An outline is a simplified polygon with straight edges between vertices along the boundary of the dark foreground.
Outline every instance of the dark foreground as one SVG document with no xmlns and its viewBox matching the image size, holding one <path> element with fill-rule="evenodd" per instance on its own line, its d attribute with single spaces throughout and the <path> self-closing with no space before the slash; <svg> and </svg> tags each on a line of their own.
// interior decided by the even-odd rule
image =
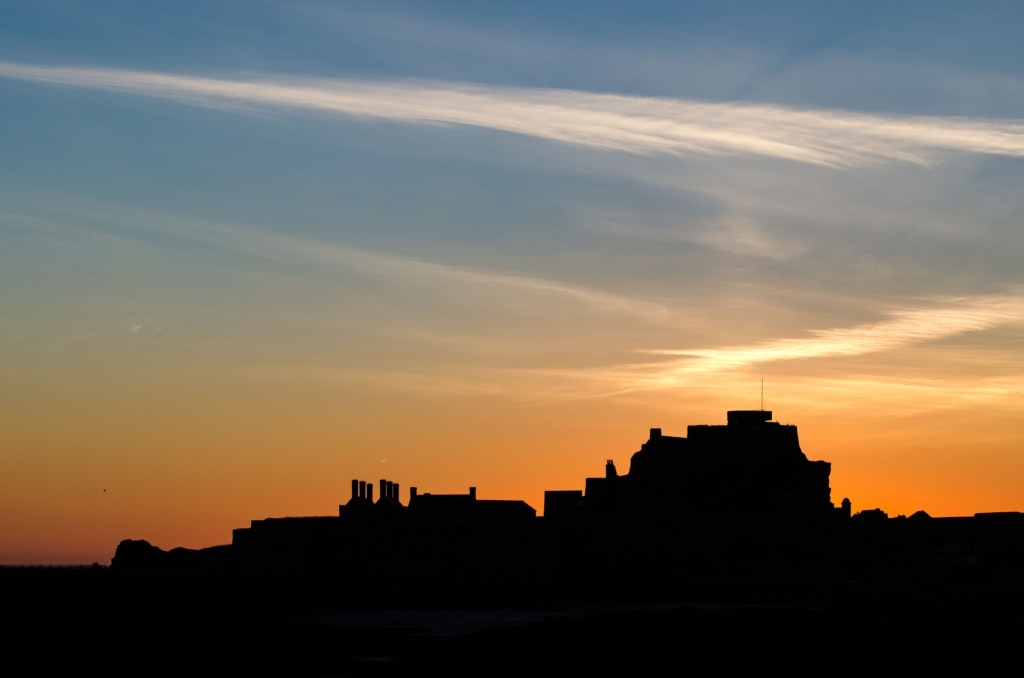
<svg viewBox="0 0 1024 678">
<path fill-rule="evenodd" d="M 494 594 L 444 601 L 442 596 L 414 601 L 386 600 L 374 604 L 353 585 L 307 581 L 231 580 L 206 574 L 171 572 L 126 573 L 101 570 L 0 570 L 4 601 L 0 618 L 6 666 L 21 666 L 25 674 L 126 674 L 336 676 L 543 675 L 557 671 L 599 675 L 692 671 L 700 674 L 781 669 L 791 675 L 852 675 L 964 671 L 976 675 L 1024 675 L 1024 582 L 963 577 L 926 581 L 694 581 L 678 586 L 670 600 L 632 600 L 623 591 L 599 601 L 506 599 Z"/>
</svg>

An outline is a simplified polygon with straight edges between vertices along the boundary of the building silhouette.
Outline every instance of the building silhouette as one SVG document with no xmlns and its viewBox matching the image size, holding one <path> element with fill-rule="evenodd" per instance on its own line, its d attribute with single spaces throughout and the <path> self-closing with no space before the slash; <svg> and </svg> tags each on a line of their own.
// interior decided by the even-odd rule
<svg viewBox="0 0 1024 678">
<path fill-rule="evenodd" d="M 206 549 L 161 551 L 145 542 L 126 540 L 118 546 L 112 565 L 117 569 L 185 568 L 240 573 L 299 575 L 312 581 L 361 582 L 363 591 L 384 590 L 392 597 L 487 595 L 606 597 L 629 595 L 666 596 L 694 578 L 770 579 L 927 576 L 964 570 L 1024 574 L 1024 516 L 1017 512 L 934 519 L 924 512 L 890 518 L 878 508 L 854 513 L 849 498 L 832 504 L 829 462 L 809 460 L 800 447 L 797 427 L 773 421 L 770 410 L 728 411 L 726 425 L 689 425 L 686 437 L 666 435 L 657 427 L 629 460 L 628 472 L 620 474 L 613 460 L 606 461 L 603 475 L 584 479 L 583 488 L 545 491 L 543 516 L 522 500 L 480 499 L 474 486 L 465 494 L 435 494 L 410 487 L 404 504 L 398 483 L 382 478 L 376 483 L 352 479 L 350 497 L 333 516 L 266 518 L 234 530 L 231 544 Z"/>
<path fill-rule="evenodd" d="M 575 512 L 610 518 L 659 521 L 694 515 L 757 516 L 785 515 L 794 520 L 823 518 L 834 511 L 830 498 L 829 476 L 831 468 L 829 462 L 808 460 L 800 448 L 796 426 L 772 422 L 772 412 L 763 410 L 727 412 L 727 425 L 690 425 L 686 437 L 666 436 L 660 428 L 651 428 L 649 438 L 631 458 L 628 474 L 619 475 L 612 460 L 607 461 L 604 477 L 586 478 L 585 493 L 578 499 L 569 492 L 546 492 L 544 515 L 559 520 Z"/>
</svg>

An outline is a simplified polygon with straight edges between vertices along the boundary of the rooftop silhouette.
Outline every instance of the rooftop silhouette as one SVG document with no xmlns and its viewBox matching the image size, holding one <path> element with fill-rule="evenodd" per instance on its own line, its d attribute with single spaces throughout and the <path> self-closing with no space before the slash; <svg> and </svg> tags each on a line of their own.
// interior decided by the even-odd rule
<svg viewBox="0 0 1024 678">
<path fill-rule="evenodd" d="M 545 491 L 543 517 L 524 501 L 484 498 L 471 486 L 465 494 L 435 494 L 410 486 L 404 503 L 398 481 L 352 479 L 349 498 L 334 515 L 261 519 L 234 530 L 231 544 L 204 549 L 163 551 L 143 541 L 123 540 L 111 561 L 114 570 L 187 569 L 228 572 L 318 575 L 366 584 L 378 596 L 415 596 L 430 592 L 516 595 L 593 597 L 623 595 L 667 596 L 692 577 L 759 578 L 877 576 L 887 577 L 934 576 L 967 569 L 1024 573 L 1024 516 L 1018 512 L 932 519 L 925 511 L 890 519 L 880 508 L 853 513 L 850 499 L 832 503 L 829 462 L 809 460 L 800 447 L 797 427 L 774 421 L 769 410 L 728 411 L 725 425 L 689 425 L 686 436 L 667 435 L 655 427 L 630 459 L 627 473 L 620 474 L 613 459 L 605 462 L 603 474 L 585 479 L 582 488 Z"/>
</svg>

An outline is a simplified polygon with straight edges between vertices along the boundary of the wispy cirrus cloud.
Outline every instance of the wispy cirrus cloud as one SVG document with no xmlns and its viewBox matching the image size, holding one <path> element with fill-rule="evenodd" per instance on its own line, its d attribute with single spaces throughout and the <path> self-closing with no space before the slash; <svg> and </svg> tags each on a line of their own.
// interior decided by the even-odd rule
<svg viewBox="0 0 1024 678">
<path fill-rule="evenodd" d="M 812 331 L 808 337 L 781 339 L 745 346 L 689 350 L 656 350 L 649 353 L 678 357 L 668 365 L 659 362 L 657 368 L 663 379 L 691 373 L 725 371 L 773 361 L 861 355 L 891 350 L 912 344 L 940 339 L 965 333 L 990 329 L 1003 325 L 1024 323 L 1024 291 L 1016 290 L 1006 295 L 991 295 L 948 300 L 943 304 L 934 307 L 904 310 L 892 313 L 885 320 L 848 327 Z"/>
<path fill-rule="evenodd" d="M 812 331 L 808 337 L 780 339 L 748 345 L 706 349 L 641 351 L 655 358 L 649 361 L 575 368 L 508 368 L 485 370 L 486 378 L 481 381 L 481 374 L 445 374 L 440 378 L 452 392 L 466 393 L 499 387 L 505 393 L 529 400 L 553 401 L 587 399 L 657 392 L 662 389 L 698 388 L 703 392 L 735 388 L 734 379 L 743 378 L 744 368 L 767 363 L 790 360 L 869 355 L 971 332 L 1024 323 L 1024 290 L 1014 290 L 1006 294 L 942 300 L 934 306 L 892 312 L 885 320 L 843 328 Z M 964 378 L 955 375 L 939 378 L 909 374 L 873 376 L 869 372 L 855 376 L 807 377 L 799 370 L 785 380 L 804 380 L 812 391 L 830 388 L 864 388 L 867 383 L 875 390 L 890 390 L 894 398 L 913 389 L 924 390 L 953 379 L 963 396 L 971 399 L 1002 398 L 1021 391 L 1019 377 Z"/>
<path fill-rule="evenodd" d="M 807 110 L 743 103 L 715 103 L 561 90 L 481 86 L 439 82 L 386 82 L 259 76 L 224 78 L 116 69 L 45 66 L 0 62 L 0 76 L 38 82 L 98 89 L 164 98 L 190 104 L 226 108 L 251 107 L 284 107 L 415 123 L 437 123 L 475 126 L 576 145 L 646 155 L 752 155 L 832 167 L 853 167 L 880 162 L 931 163 L 937 152 L 950 151 L 1024 157 L 1024 124 L 1017 121 L 911 116 L 872 115 L 836 110 Z"/>
<path fill-rule="evenodd" d="M 548 279 L 476 269 L 433 262 L 405 256 L 379 252 L 340 245 L 309 241 L 294 237 L 263 234 L 264 241 L 280 251 L 290 252 L 313 262 L 359 270 L 369 274 L 415 285 L 445 285 L 489 295 L 503 293 L 534 300 L 543 297 L 559 300 L 609 314 L 653 321 L 672 320 L 669 308 L 658 303 Z"/>
<path fill-rule="evenodd" d="M 417 289 L 431 289 L 445 297 L 475 297 L 490 305 L 511 297 L 528 306 L 548 301 L 568 307 L 589 309 L 597 314 L 661 324 L 681 323 L 680 319 L 669 306 L 659 302 L 553 279 L 430 260 L 402 254 L 355 247 L 338 242 L 242 226 L 233 223 L 191 218 L 154 211 L 75 203 L 76 214 L 102 214 L 104 221 L 131 228 L 138 237 L 144 229 L 169 237 L 211 245 L 237 255 L 271 259 L 296 259 L 308 264 L 325 268 L 352 271 L 376 280 Z M 114 236 L 91 231 L 89 237 L 124 246 L 126 235 Z M 32 221 L 53 229 L 61 228 L 56 225 L 33 217 Z M 25 221 L 31 218 L 14 215 Z"/>
</svg>

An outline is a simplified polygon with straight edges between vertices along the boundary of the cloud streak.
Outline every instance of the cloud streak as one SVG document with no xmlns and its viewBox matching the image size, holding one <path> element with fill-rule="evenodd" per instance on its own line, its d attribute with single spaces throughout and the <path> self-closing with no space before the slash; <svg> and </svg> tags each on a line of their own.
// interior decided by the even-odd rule
<svg viewBox="0 0 1024 678">
<path fill-rule="evenodd" d="M 884 320 L 852 327 L 813 331 L 809 337 L 780 339 L 752 345 L 712 349 L 644 351 L 651 356 L 669 356 L 669 360 L 579 368 L 497 368 L 484 371 L 483 381 L 479 370 L 470 373 L 432 375 L 419 381 L 452 393 L 501 393 L 529 400 L 550 402 L 624 396 L 669 389 L 697 387 L 703 391 L 734 387 L 728 377 L 742 374 L 743 368 L 776 361 L 867 355 L 1010 324 L 1024 324 L 1024 289 L 1005 294 L 946 300 L 945 305 L 894 312 Z M 914 388 L 919 391 L 949 382 L 949 377 L 933 379 L 891 374 L 882 379 L 862 375 L 840 379 L 799 377 L 820 391 L 832 383 L 837 388 L 892 392 L 893 398 Z M 982 400 L 1004 398 L 1021 391 L 1018 377 L 980 379 L 974 375 L 967 381 L 957 379 L 959 399 Z M 405 381 L 413 389 L 407 375 L 395 373 L 396 383 Z"/>
<path fill-rule="evenodd" d="M 501 292 L 520 296 L 526 294 L 533 298 L 544 297 L 563 300 L 602 312 L 652 321 L 670 320 L 670 310 L 661 304 L 541 278 L 477 270 L 469 268 L 436 263 L 413 258 L 338 245 L 308 241 L 297 238 L 266 235 L 267 240 L 283 250 L 292 252 L 308 260 L 360 270 L 369 274 L 419 285 L 428 284 L 452 286 L 464 290 L 475 289 L 490 295 Z"/>
<path fill-rule="evenodd" d="M 560 90 L 478 86 L 440 82 L 374 82 L 286 77 L 256 77 L 216 78 L 133 70 L 45 66 L 0 62 L 0 77 L 157 97 L 194 105 L 224 108 L 289 108 L 404 122 L 465 125 L 524 135 L 567 144 L 643 155 L 698 156 L 760 156 L 830 167 L 855 167 L 883 162 L 930 164 L 939 152 L 962 152 L 1024 157 L 1024 124 L 1018 121 L 872 115 L 833 110 L 809 110 L 741 103 L 714 103 Z"/>
<path fill-rule="evenodd" d="M 1024 325 L 1024 290 L 1017 289 L 1007 294 L 945 300 L 944 304 L 928 308 L 909 309 L 892 313 L 884 320 L 851 327 L 812 331 L 808 337 L 780 339 L 748 345 L 706 349 L 641 351 L 653 357 L 651 361 L 575 369 L 521 369 L 506 371 L 505 378 L 510 381 L 523 380 L 519 390 L 542 400 L 584 399 L 636 394 L 667 389 L 698 387 L 705 390 L 753 365 L 791 360 L 858 356 L 898 349 L 920 343 L 1013 324 Z M 935 385 L 932 381 L 890 375 L 884 380 L 876 380 L 871 383 L 892 385 L 906 383 Z M 1005 388 L 985 387 L 978 397 L 1001 397 L 1006 394 Z M 831 380 L 841 384 L 858 384 L 858 378 Z M 815 384 L 829 381 L 815 378 Z"/>
<path fill-rule="evenodd" d="M 550 279 L 436 262 L 420 258 L 350 246 L 340 243 L 245 227 L 230 223 L 188 218 L 155 212 L 120 209 L 117 213 L 120 221 L 134 229 L 149 228 L 168 236 L 193 240 L 244 255 L 275 259 L 292 258 L 328 269 L 345 269 L 376 279 L 400 285 L 447 291 L 446 298 L 476 296 L 493 305 L 497 299 L 524 299 L 527 305 L 548 301 L 592 310 L 597 313 L 660 324 L 681 323 L 680 319 L 669 306 L 658 302 Z M 91 208 L 77 206 L 79 215 Z M 105 219 L 110 220 L 113 216 L 105 211 Z"/>
<path fill-rule="evenodd" d="M 658 369 L 671 375 L 739 369 L 756 364 L 786 360 L 863 355 L 896 349 L 911 344 L 941 339 L 963 333 L 990 329 L 1002 325 L 1024 323 L 1024 294 L 1018 291 L 1008 295 L 994 295 L 952 300 L 943 307 L 898 311 L 881 321 L 852 327 L 813 331 L 810 337 L 781 339 L 747 346 L 678 351 L 674 350 L 651 351 L 655 354 L 681 357 L 673 366 L 658 365 Z"/>
</svg>

